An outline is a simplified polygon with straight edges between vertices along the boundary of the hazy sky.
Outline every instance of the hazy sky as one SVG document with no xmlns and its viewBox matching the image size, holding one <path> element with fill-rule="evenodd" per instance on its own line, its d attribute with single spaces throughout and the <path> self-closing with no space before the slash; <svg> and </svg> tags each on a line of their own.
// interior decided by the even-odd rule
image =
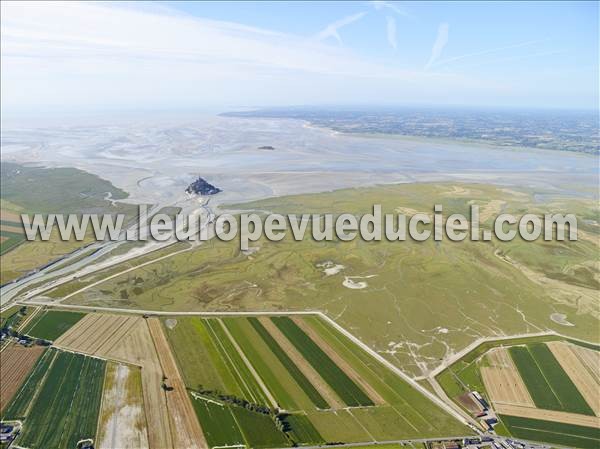
<svg viewBox="0 0 600 449">
<path fill-rule="evenodd" d="M 189 109 L 221 111 L 242 107 L 309 104 L 437 104 L 577 108 L 598 108 L 598 3 L 440 2 L 321 2 L 143 3 L 1 2 L 2 59 L 2 114 L 45 114 L 49 112 L 110 110 Z"/>
</svg>

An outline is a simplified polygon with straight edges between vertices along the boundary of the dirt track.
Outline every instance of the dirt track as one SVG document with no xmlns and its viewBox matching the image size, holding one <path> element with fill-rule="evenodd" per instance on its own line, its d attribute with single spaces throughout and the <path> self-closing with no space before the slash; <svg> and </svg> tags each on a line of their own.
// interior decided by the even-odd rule
<svg viewBox="0 0 600 449">
<path fill-rule="evenodd" d="M 172 435 L 174 447 L 178 449 L 203 449 L 209 447 L 207 443 L 197 418 L 189 395 L 179 371 L 167 340 L 162 329 L 159 318 L 148 318 L 147 322 L 165 377 L 165 382 L 172 390 L 166 392 L 167 404 L 172 423 Z"/>
<path fill-rule="evenodd" d="M 486 357 L 490 364 L 481 368 L 481 373 L 484 384 L 492 402 L 518 405 L 531 407 L 535 407 L 534 403 L 513 362 L 508 351 L 504 348 L 498 348 L 489 352 Z"/>
<path fill-rule="evenodd" d="M 506 415 L 530 418 L 577 425 L 600 428 L 600 418 L 592 416 L 583 415 L 564 412 L 545 410 L 509 404 L 496 403 L 495 408 L 497 413 Z"/>
<path fill-rule="evenodd" d="M 326 401 L 332 409 L 340 409 L 346 406 L 337 395 L 322 378 L 318 373 L 304 358 L 301 354 L 269 318 L 264 316 L 258 318 L 261 323 L 270 334 L 277 342 L 298 368 Z"/>
<path fill-rule="evenodd" d="M 376 390 L 355 371 L 353 367 L 334 350 L 317 332 L 300 317 L 292 317 L 292 319 L 333 361 L 345 374 L 361 387 L 373 402 L 377 405 L 382 405 L 386 403 Z"/>
<path fill-rule="evenodd" d="M 594 378 L 596 382 L 600 383 L 600 352 L 578 346 L 573 346 L 572 348 L 575 352 L 579 358 Z"/>
<path fill-rule="evenodd" d="M 41 346 L 35 346 L 28 348 L 14 343 L 9 345 L 1 351 L 0 378 L 0 412 L 3 411 L 22 384 L 40 356 L 44 351 L 45 348 Z"/>
<path fill-rule="evenodd" d="M 557 360 L 576 386 L 596 415 L 600 416 L 600 384 L 577 355 L 577 347 L 564 342 L 550 342 L 546 344 L 550 349 Z"/>
</svg>

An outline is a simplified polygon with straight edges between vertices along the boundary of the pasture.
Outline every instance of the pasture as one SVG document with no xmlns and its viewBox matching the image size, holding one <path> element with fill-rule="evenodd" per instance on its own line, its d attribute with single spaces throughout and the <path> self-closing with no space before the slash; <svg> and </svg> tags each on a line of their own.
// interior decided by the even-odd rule
<svg viewBox="0 0 600 449">
<path fill-rule="evenodd" d="M 419 376 L 438 366 L 444 358 L 468 345 L 477 337 L 518 334 L 550 329 L 575 337 L 597 342 L 597 290 L 596 243 L 597 229 L 581 221 L 579 231 L 588 236 L 575 242 L 469 242 L 429 242 L 395 241 L 365 242 L 313 241 L 310 237 L 298 242 L 289 235 L 278 243 L 262 239 L 253 245 L 258 249 L 251 255 L 242 253 L 237 242 L 210 241 L 196 249 L 119 276 L 68 299 L 69 304 L 113 305 L 123 290 L 128 299 L 118 306 L 163 311 L 200 311 L 322 310 L 387 358 L 409 374 Z M 445 216 L 457 212 L 469 212 L 470 203 L 478 204 L 483 215 L 492 216 L 499 201 L 504 201 L 503 212 L 520 215 L 525 210 L 535 214 L 568 212 L 591 218 L 598 209 L 596 204 L 577 199 L 555 197 L 549 192 L 539 201 L 539 192 L 525 190 L 513 191 L 485 184 L 418 183 L 343 190 L 317 194 L 282 197 L 230 207 L 282 213 L 350 213 L 359 215 L 371 212 L 373 204 L 381 204 L 384 214 L 410 210 L 430 212 L 433 204 L 442 204 Z M 365 288 L 351 289 L 344 284 L 345 277 L 365 276 Z M 550 319 L 554 313 L 563 313 L 574 326 L 564 326 Z M 334 274 L 326 274 L 324 266 L 328 263 L 344 267 Z M 464 320 L 470 322 L 468 332 L 464 330 Z M 460 308 L 448 306 L 460 303 Z M 489 219 L 482 226 L 489 227 Z"/>
<path fill-rule="evenodd" d="M 273 317 L 273 321 L 289 340 L 302 354 L 305 358 L 320 375 L 348 406 L 370 406 L 374 405 L 371 399 L 342 370 L 339 366 L 335 364 L 327 354 L 299 327 L 289 317 Z"/>
<path fill-rule="evenodd" d="M 53 341 L 58 338 L 84 317 L 83 313 L 50 310 L 42 313 L 26 326 L 24 333 L 33 337 Z"/>
<path fill-rule="evenodd" d="M 161 321 L 188 388 L 192 390 L 193 405 L 210 447 L 237 444 L 240 440 L 252 447 L 273 447 L 278 440 L 280 446 L 316 444 L 339 441 L 362 442 L 444 434 L 461 435 L 468 431 L 403 380 L 316 316 L 289 319 L 285 316 L 269 317 L 235 317 L 211 318 L 167 316 Z M 320 409 L 311 399 L 307 391 L 317 392 L 320 398 L 324 387 L 332 388 L 330 392 L 338 397 L 340 409 L 332 408 Z M 353 401 L 361 391 L 366 404 L 349 405 L 341 401 L 343 394 L 335 382 L 353 386 Z M 290 350 L 297 335 L 304 335 L 296 353 Z M 360 381 L 354 382 L 338 365 L 348 367 Z M 270 397 L 274 398 L 278 407 L 274 409 L 267 404 Z M 238 429 L 223 432 L 216 422 L 223 422 L 228 429 Z M 227 389 L 232 382 L 238 394 Z M 377 403 L 373 402 L 369 395 L 381 398 Z M 339 355 L 335 359 L 330 357 L 333 350 Z M 259 403 L 252 399 L 257 396 L 263 398 Z M 345 377 L 333 377 L 341 372 Z M 359 387 L 359 382 L 370 395 Z"/>
</svg>

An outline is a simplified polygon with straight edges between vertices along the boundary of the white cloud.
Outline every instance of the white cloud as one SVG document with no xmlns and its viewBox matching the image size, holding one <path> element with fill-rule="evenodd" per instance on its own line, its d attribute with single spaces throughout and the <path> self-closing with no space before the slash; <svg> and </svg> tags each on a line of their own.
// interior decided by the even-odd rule
<svg viewBox="0 0 600 449">
<path fill-rule="evenodd" d="M 378 11 L 385 9 L 389 9 L 401 16 L 409 18 L 413 18 L 412 14 L 411 14 L 405 9 L 399 6 L 395 2 L 391 2 L 380 0 L 374 0 L 370 2 L 373 7 Z"/>
<path fill-rule="evenodd" d="M 348 49 L 309 38 L 227 22 L 211 20 L 151 8 L 109 3 L 75 2 L 56 3 L 44 2 L 23 3 L 3 1 L 1 5 L 1 101 L 3 113 L 21 109 L 55 109 L 143 107 L 153 108 L 210 107 L 223 110 L 232 106 L 313 103 L 376 103 L 433 101 L 445 92 L 466 89 L 490 88 L 490 84 L 455 74 L 402 69 L 397 61 L 372 60 L 355 54 Z M 365 13 L 359 13 L 329 25 L 336 35 L 340 28 L 361 19 Z M 388 28 L 391 46 L 395 38 Z"/>
<path fill-rule="evenodd" d="M 501 47 L 498 47 L 470 53 L 441 60 L 437 60 L 435 63 L 431 64 L 432 67 L 436 67 L 470 58 L 482 56 L 493 53 L 502 52 L 506 50 L 524 47 L 528 47 L 538 43 L 543 42 L 542 40 L 531 40 L 527 41 L 518 43 Z"/>
<path fill-rule="evenodd" d="M 315 36 L 317 40 L 324 40 L 331 37 L 335 38 L 340 45 L 343 43 L 343 42 L 338 32 L 338 30 L 359 20 L 363 18 L 366 14 L 366 12 L 360 12 L 343 18 L 333 22 L 329 24 L 321 31 Z"/>
<path fill-rule="evenodd" d="M 427 70 L 432 67 L 435 62 L 439 59 L 445 46 L 447 45 L 448 41 L 449 25 L 446 23 L 441 23 L 439 26 L 437 36 L 432 48 L 431 55 L 429 60 L 424 69 Z"/>
<path fill-rule="evenodd" d="M 397 49 L 397 33 L 396 22 L 395 18 L 391 17 L 392 16 L 388 16 L 386 17 L 387 25 L 387 38 L 389 43 L 391 47 L 395 50 Z"/>
</svg>

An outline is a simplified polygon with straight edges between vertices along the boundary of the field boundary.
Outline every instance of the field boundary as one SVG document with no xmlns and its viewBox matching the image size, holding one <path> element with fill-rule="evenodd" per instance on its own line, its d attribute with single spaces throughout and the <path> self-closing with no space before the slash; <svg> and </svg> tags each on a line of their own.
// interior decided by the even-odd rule
<svg viewBox="0 0 600 449">
<path fill-rule="evenodd" d="M 418 380 L 429 379 L 435 380 L 436 376 L 468 354 L 482 344 L 490 342 L 500 342 L 520 338 L 531 338 L 549 336 L 575 341 L 597 347 L 596 343 L 575 338 L 552 331 L 506 336 L 480 338 L 458 352 L 451 358 L 452 364 L 447 361 L 431 371 L 428 376 L 418 377 L 411 377 L 359 339 L 354 335 L 336 322 L 321 310 L 303 311 L 233 311 L 172 312 L 152 310 L 101 307 L 74 305 L 41 301 L 28 300 L 26 301 L 15 301 L 17 305 L 36 306 L 44 306 L 50 308 L 61 308 L 73 310 L 121 313 L 140 315 L 168 317 L 185 316 L 213 317 L 236 316 L 312 316 L 317 315 L 348 338 L 355 344 L 406 382 L 440 408 L 479 434 L 481 431 L 472 418 L 450 399 L 446 401 L 417 382 Z"/>
</svg>

